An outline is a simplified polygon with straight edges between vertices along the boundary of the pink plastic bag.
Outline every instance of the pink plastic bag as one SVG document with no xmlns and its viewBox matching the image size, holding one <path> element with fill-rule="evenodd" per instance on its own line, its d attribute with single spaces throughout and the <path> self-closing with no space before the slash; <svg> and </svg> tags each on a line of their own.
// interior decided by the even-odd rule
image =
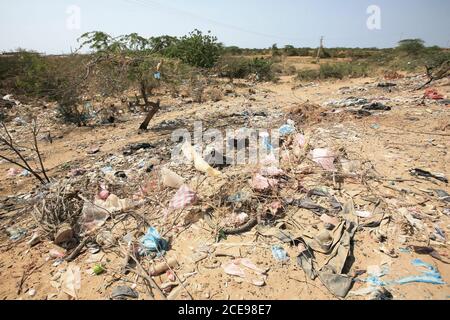
<svg viewBox="0 0 450 320">
<path fill-rule="evenodd" d="M 197 195 L 190 187 L 186 185 L 182 185 L 170 202 L 169 207 L 171 209 L 181 209 L 185 207 L 196 203 L 197 199 Z"/>
</svg>

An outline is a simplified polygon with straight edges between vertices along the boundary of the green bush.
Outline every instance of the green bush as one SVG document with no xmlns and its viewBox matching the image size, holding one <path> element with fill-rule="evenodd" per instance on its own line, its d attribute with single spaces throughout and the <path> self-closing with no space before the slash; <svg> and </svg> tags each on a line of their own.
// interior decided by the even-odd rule
<svg viewBox="0 0 450 320">
<path fill-rule="evenodd" d="M 398 44 L 398 48 L 397 46 L 398 51 L 404 52 L 409 55 L 413 55 L 412 56 L 420 54 L 425 49 L 424 42 L 423 40 L 419 39 L 404 39 L 406 40 L 401 40 Z"/>
<path fill-rule="evenodd" d="M 269 81 L 274 80 L 275 76 L 274 77 L 273 62 L 270 60 L 266 60 L 258 58 L 250 59 L 238 57 L 225 57 L 219 62 L 220 75 L 223 77 L 227 77 L 231 79 L 242 79 L 246 78 L 251 75 L 256 75 L 258 80 L 265 81 Z"/>
<path fill-rule="evenodd" d="M 369 69 L 367 65 L 362 63 L 358 63 L 342 62 L 343 63 L 328 64 L 330 63 L 320 65 L 320 70 L 314 70 L 308 69 L 299 71 L 297 74 L 297 80 L 303 80 L 308 81 L 316 79 L 342 79 L 346 77 L 353 78 L 364 77 L 368 75 Z"/>
<path fill-rule="evenodd" d="M 368 69 L 365 64 L 357 63 L 350 63 L 342 62 L 344 63 L 328 64 L 324 64 L 320 66 L 320 78 L 324 79 L 333 78 L 342 79 L 345 77 L 355 78 L 359 77 L 363 77 L 368 75 Z"/>
<path fill-rule="evenodd" d="M 217 38 L 209 33 L 205 35 L 199 30 L 195 30 L 188 35 L 181 37 L 178 41 L 174 41 L 174 43 L 165 50 L 165 55 L 172 58 L 179 58 L 181 61 L 190 65 L 202 68 L 211 68 L 215 65 L 219 58 L 222 50 L 222 45 L 217 42 Z"/>
<path fill-rule="evenodd" d="M 304 69 L 306 70 L 302 70 L 297 73 L 297 79 L 300 80 L 305 81 L 309 81 L 314 80 L 319 78 L 320 74 L 318 70 L 310 69 Z"/>
</svg>

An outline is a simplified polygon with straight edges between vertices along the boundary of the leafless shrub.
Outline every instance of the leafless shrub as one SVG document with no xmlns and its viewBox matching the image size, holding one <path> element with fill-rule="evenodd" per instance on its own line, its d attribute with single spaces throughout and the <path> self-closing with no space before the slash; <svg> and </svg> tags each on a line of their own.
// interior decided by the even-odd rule
<svg viewBox="0 0 450 320">
<path fill-rule="evenodd" d="M 36 222 L 45 233 L 53 240 L 60 228 L 64 224 L 68 224 L 75 232 L 79 231 L 79 226 L 78 222 L 82 211 L 83 201 L 78 196 L 78 191 L 71 188 L 69 184 L 66 183 L 54 184 L 51 189 L 44 192 L 44 195 L 39 203 L 35 205 L 32 215 Z"/>
<path fill-rule="evenodd" d="M 19 144 L 16 139 L 14 139 L 8 130 L 4 122 L 1 122 L 2 130 L 0 134 L 0 145 L 4 148 L 0 149 L 3 153 L 6 149 L 5 153 L 0 154 L 0 158 L 6 161 L 30 172 L 40 183 L 44 184 L 50 182 L 50 180 L 47 175 L 39 149 L 37 139 L 40 129 L 37 124 L 36 120 L 33 120 L 31 129 L 32 137 L 32 141 L 31 146 L 24 146 Z M 31 166 L 29 157 L 34 155 L 33 159 L 36 164 L 34 168 Z"/>
</svg>

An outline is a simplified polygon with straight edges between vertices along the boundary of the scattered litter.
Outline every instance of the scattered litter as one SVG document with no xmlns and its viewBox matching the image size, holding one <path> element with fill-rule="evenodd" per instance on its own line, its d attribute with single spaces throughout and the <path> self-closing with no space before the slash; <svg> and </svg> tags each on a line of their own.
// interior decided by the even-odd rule
<svg viewBox="0 0 450 320">
<path fill-rule="evenodd" d="M 137 143 L 129 145 L 125 148 L 125 149 L 123 153 L 124 156 L 130 156 L 142 149 L 148 149 L 155 148 L 155 146 L 151 144 L 147 143 Z"/>
<path fill-rule="evenodd" d="M 161 174 L 162 182 L 165 186 L 172 188 L 178 189 L 185 183 L 184 179 L 174 172 L 166 168 L 162 168 L 161 170 Z"/>
<path fill-rule="evenodd" d="M 284 172 L 283 170 L 276 167 L 265 167 L 260 170 L 260 175 L 266 177 L 276 177 L 280 176 L 284 174 Z"/>
<path fill-rule="evenodd" d="M 22 228 L 17 228 L 11 227 L 6 230 L 9 234 L 10 236 L 10 240 L 15 241 L 17 241 L 21 239 L 27 234 L 27 230 Z"/>
<path fill-rule="evenodd" d="M 90 232 L 96 230 L 102 226 L 110 216 L 110 212 L 102 207 L 97 205 L 94 203 L 86 201 L 83 206 L 82 213 L 82 217 L 81 219 L 82 223 L 82 227 L 85 232 Z"/>
<path fill-rule="evenodd" d="M 62 291 L 69 295 L 71 297 L 75 299 L 77 299 L 77 293 L 78 291 L 81 287 L 81 276 L 80 267 L 78 266 L 69 265 L 66 272 L 61 276 L 61 287 Z"/>
<path fill-rule="evenodd" d="M 449 195 L 446 191 L 438 189 L 436 189 L 434 190 L 436 194 L 439 198 L 439 200 L 446 202 L 450 202 L 450 193 Z"/>
<path fill-rule="evenodd" d="M 192 161 L 193 161 L 195 169 L 199 171 L 205 173 L 210 176 L 219 176 L 221 175 L 220 171 L 217 170 L 211 167 L 197 152 L 192 146 L 192 145 L 187 142 L 185 143 L 184 143 L 182 147 L 182 151 L 187 160 Z"/>
<path fill-rule="evenodd" d="M 296 131 L 295 126 L 295 122 L 291 120 L 288 120 L 287 123 L 279 128 L 279 133 L 281 137 L 287 136 L 294 133 Z"/>
<path fill-rule="evenodd" d="M 106 175 L 112 173 L 113 169 L 111 166 L 104 166 L 106 167 L 102 167 L 100 170 L 102 173 Z"/>
<path fill-rule="evenodd" d="M 429 99 L 436 100 L 440 100 L 444 99 L 444 96 L 441 94 L 435 89 L 431 88 L 425 90 L 424 97 Z"/>
<path fill-rule="evenodd" d="M 372 217 L 372 213 L 368 211 L 355 211 L 355 215 L 361 218 L 368 218 Z"/>
<path fill-rule="evenodd" d="M 412 249 L 415 253 L 423 255 L 429 255 L 434 258 L 444 263 L 449 264 L 450 264 L 450 262 L 444 260 L 442 256 L 433 248 L 432 247 L 416 246 L 412 246 Z"/>
<path fill-rule="evenodd" d="M 59 228 L 55 236 L 54 243 L 57 245 L 59 245 L 72 241 L 72 240 L 74 236 L 74 232 L 72 228 L 68 223 L 63 223 Z"/>
<path fill-rule="evenodd" d="M 30 240 L 26 243 L 31 247 L 32 247 L 36 245 L 42 241 L 42 240 L 40 232 L 35 232 L 32 236 Z"/>
<path fill-rule="evenodd" d="M 8 176 L 13 177 L 19 175 L 21 173 L 20 169 L 16 168 L 10 168 L 7 173 Z"/>
<path fill-rule="evenodd" d="M 315 149 L 311 152 L 312 160 L 321 166 L 324 170 L 331 171 L 335 171 L 336 169 L 334 164 L 335 156 L 333 152 L 332 153 L 329 149 L 321 148 L 317 148 L 319 149 Z"/>
<path fill-rule="evenodd" d="M 151 252 L 155 252 L 160 255 L 164 255 L 169 248 L 169 243 L 159 235 L 158 231 L 154 227 L 150 227 L 147 232 L 140 240 L 141 247 L 140 254 L 143 255 L 147 254 Z"/>
<path fill-rule="evenodd" d="M 104 267 L 100 264 L 96 264 L 93 268 L 93 272 L 95 275 L 99 275 L 101 274 L 105 271 Z"/>
<path fill-rule="evenodd" d="M 259 191 L 264 191 L 277 187 L 278 183 L 278 181 L 279 180 L 266 178 L 259 174 L 256 174 L 250 181 L 250 183 L 253 189 Z"/>
<path fill-rule="evenodd" d="M 273 257 L 278 261 L 283 262 L 285 262 L 289 260 L 289 258 L 286 251 L 281 247 L 279 246 L 272 246 L 272 249 L 271 249 Z"/>
<path fill-rule="evenodd" d="M 174 210 L 181 209 L 182 209 L 190 205 L 192 205 L 196 203 L 197 199 L 197 195 L 190 187 L 186 185 L 182 185 L 174 196 L 171 200 L 169 204 L 169 208 Z"/>
<path fill-rule="evenodd" d="M 106 198 L 108 198 L 110 194 L 108 190 L 103 189 L 99 192 L 98 196 L 100 199 L 104 201 L 108 199 Z"/>
<path fill-rule="evenodd" d="M 129 298 L 134 299 L 138 299 L 139 295 L 137 291 L 128 286 L 116 286 L 112 291 L 111 298 L 114 300 L 126 300 Z"/>
<path fill-rule="evenodd" d="M 254 284 L 256 286 L 263 286 L 267 277 L 266 274 L 266 270 L 261 269 L 256 266 L 251 260 L 244 258 L 240 259 L 235 259 L 230 261 L 223 264 L 222 267 L 226 274 L 227 274 L 241 278 L 247 282 Z"/>
<path fill-rule="evenodd" d="M 395 281 L 395 283 L 400 284 L 405 284 L 418 282 L 421 283 L 426 283 L 440 285 L 444 285 L 446 284 L 442 278 L 442 277 L 436 268 L 429 264 L 424 262 L 419 259 L 415 259 L 410 263 L 414 266 L 419 267 L 423 267 L 429 271 L 423 271 L 421 275 L 405 277 Z"/>
<path fill-rule="evenodd" d="M 448 180 L 443 174 L 439 173 L 432 173 L 428 171 L 421 169 L 416 169 L 418 168 L 410 170 L 410 174 L 414 176 L 418 176 L 428 178 L 433 178 L 443 182 L 448 183 Z"/>
<path fill-rule="evenodd" d="M 162 274 L 169 270 L 177 267 L 178 266 L 178 262 L 176 258 L 170 258 L 166 261 L 168 262 L 162 262 L 152 266 L 151 268 L 150 266 L 150 275 L 153 276 L 157 276 Z"/>
<path fill-rule="evenodd" d="M 384 82 L 386 83 L 378 83 L 378 85 L 377 86 L 381 88 L 389 88 L 397 86 L 397 84 L 388 82 Z"/>
</svg>

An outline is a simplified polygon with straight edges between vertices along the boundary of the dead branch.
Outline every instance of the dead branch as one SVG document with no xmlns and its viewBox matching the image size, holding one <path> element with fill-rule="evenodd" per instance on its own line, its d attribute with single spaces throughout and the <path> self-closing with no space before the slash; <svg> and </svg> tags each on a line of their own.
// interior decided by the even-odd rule
<svg viewBox="0 0 450 320">
<path fill-rule="evenodd" d="M 39 159 L 41 168 L 43 172 L 45 179 L 38 174 L 36 170 L 31 167 L 29 163 L 25 158 L 25 157 L 19 149 L 20 147 L 17 143 L 13 138 L 7 128 L 4 122 L 2 122 L 2 127 L 5 135 L 0 135 L 0 144 L 4 144 L 11 152 L 17 156 L 19 160 L 12 159 L 9 157 L 4 155 L 0 155 L 0 159 L 1 158 L 30 172 L 40 183 L 44 184 L 50 182 L 50 181 L 46 173 L 45 169 L 38 146 L 37 139 L 38 130 L 35 122 L 32 129 L 34 148 L 31 148 L 37 155 Z"/>
<path fill-rule="evenodd" d="M 144 96 L 144 100 L 146 104 L 146 106 L 152 106 L 152 107 L 149 111 L 144 121 L 140 126 L 139 130 L 147 130 L 150 122 L 157 112 L 159 111 L 160 107 L 160 100 L 158 99 L 156 103 L 150 102 L 147 100 L 146 96 Z"/>
</svg>

